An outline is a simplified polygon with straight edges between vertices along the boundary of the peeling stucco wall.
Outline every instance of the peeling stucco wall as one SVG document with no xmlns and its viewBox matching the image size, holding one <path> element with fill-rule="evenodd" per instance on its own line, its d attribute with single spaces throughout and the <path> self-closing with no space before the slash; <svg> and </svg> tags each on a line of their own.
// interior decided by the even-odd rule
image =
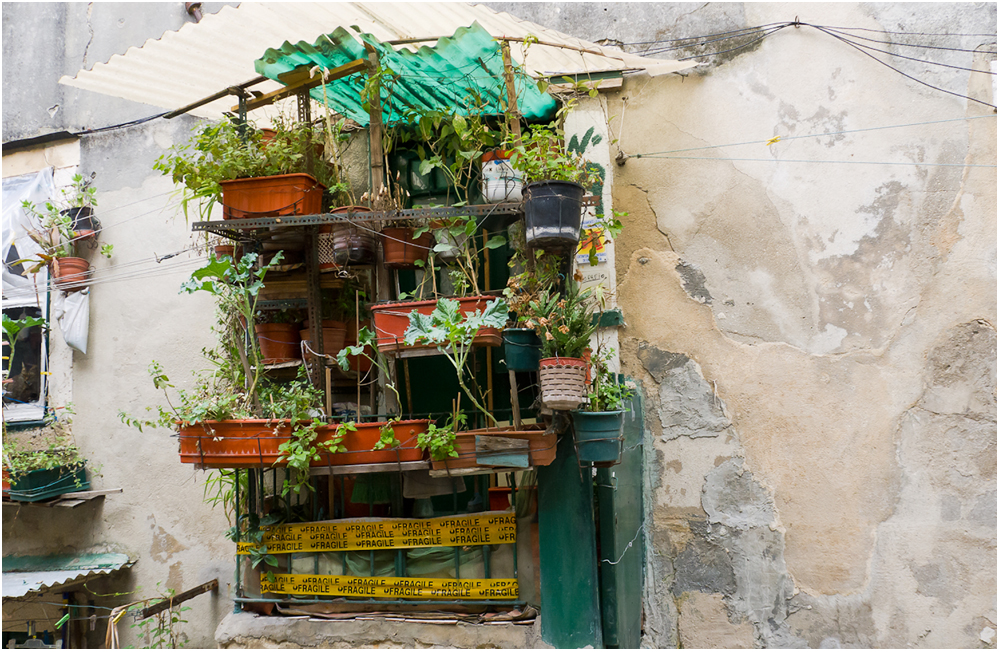
<svg viewBox="0 0 1000 652">
<path fill-rule="evenodd" d="M 621 92 L 606 97 L 618 148 L 634 157 L 615 169 L 614 208 L 630 213 L 616 247 L 618 298 L 629 324 L 620 331 L 623 371 L 642 381 L 646 393 L 649 458 L 645 643 L 651 646 L 720 647 L 971 647 L 996 645 L 996 168 L 996 150 L 996 117 L 991 108 L 921 86 L 817 31 L 789 28 L 750 50 L 681 78 L 628 77 Z M 746 5 L 715 19 L 743 17 L 738 27 L 788 20 L 910 32 L 995 33 L 994 5 Z M 992 103 L 991 76 L 906 63 L 902 71 L 955 92 Z M 966 54 L 894 51 L 987 71 L 995 37 L 962 40 Z M 715 31 L 710 20 L 682 33 L 661 34 L 664 39 Z M 597 41 L 599 34 L 577 32 L 557 21 L 552 27 Z M 861 132 L 853 130 L 945 120 L 951 121 Z M 903 165 L 866 165 L 857 161 L 895 162 Z M 716 162 L 669 156 L 722 158 Z"/>
</svg>

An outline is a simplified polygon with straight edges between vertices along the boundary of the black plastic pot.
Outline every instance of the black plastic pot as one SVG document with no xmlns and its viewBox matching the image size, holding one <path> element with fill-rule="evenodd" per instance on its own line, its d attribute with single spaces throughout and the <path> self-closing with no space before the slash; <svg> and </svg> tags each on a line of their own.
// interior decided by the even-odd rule
<svg viewBox="0 0 1000 652">
<path fill-rule="evenodd" d="M 572 182 L 547 180 L 529 183 L 524 190 L 525 236 L 528 245 L 534 247 L 563 247 L 574 245 L 579 241 L 582 215 L 582 199 L 585 191 L 582 185 Z"/>
<path fill-rule="evenodd" d="M 100 223 L 93 216 L 93 209 L 90 207 L 75 207 L 61 211 L 61 213 L 69 216 L 72 220 L 72 229 L 78 234 L 77 237 L 81 239 L 87 239 L 92 238 L 100 227 Z"/>
</svg>

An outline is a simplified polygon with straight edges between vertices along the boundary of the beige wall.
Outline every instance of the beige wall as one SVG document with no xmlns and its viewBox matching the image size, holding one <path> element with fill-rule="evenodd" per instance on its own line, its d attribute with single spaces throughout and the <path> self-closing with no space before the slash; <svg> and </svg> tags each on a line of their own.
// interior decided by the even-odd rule
<svg viewBox="0 0 1000 652">
<path fill-rule="evenodd" d="M 617 247 L 618 297 L 629 325 L 621 331 L 623 369 L 643 381 L 647 398 L 652 483 L 647 584 L 647 638 L 653 644 L 703 647 L 792 644 L 803 645 L 962 647 L 996 643 L 996 119 L 993 109 L 919 86 L 832 38 L 804 28 L 790 28 L 764 40 L 760 47 L 688 78 L 634 76 L 606 103 L 624 124 L 618 147 L 632 158 L 614 171 L 615 208 L 630 213 Z M 787 19 L 797 13 L 813 23 L 887 29 L 858 5 L 744 5 L 748 26 Z M 993 103 L 990 75 L 959 73 L 963 93 Z M 815 137 L 790 137 L 956 118 L 970 120 Z M 965 66 L 989 71 L 986 55 L 967 53 Z M 757 160 L 700 161 L 662 156 Z M 896 162 L 902 165 L 866 165 L 861 161 Z M 985 31 L 971 23 L 956 31 Z"/>
</svg>

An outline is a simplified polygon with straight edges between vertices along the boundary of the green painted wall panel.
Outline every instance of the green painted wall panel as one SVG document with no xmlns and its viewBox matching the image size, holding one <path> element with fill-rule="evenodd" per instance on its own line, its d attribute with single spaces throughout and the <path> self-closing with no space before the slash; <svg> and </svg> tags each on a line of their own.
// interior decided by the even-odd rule
<svg viewBox="0 0 1000 652">
<path fill-rule="evenodd" d="M 598 589 L 596 535 L 594 518 L 592 469 L 590 465 L 579 468 L 571 431 L 560 436 L 556 459 L 552 465 L 538 468 L 539 502 L 539 545 L 540 551 L 542 639 L 557 648 L 602 647 L 601 621 Z"/>
</svg>

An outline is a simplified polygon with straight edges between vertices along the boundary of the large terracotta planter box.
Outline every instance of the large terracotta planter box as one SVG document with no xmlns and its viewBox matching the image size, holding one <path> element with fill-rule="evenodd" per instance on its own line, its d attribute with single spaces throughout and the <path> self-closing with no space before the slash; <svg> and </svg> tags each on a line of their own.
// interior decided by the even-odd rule
<svg viewBox="0 0 1000 652">
<path fill-rule="evenodd" d="M 298 173 L 285 175 L 227 180 L 220 183 L 223 189 L 224 219 L 268 218 L 289 215 L 309 215 L 322 213 L 322 200 L 325 187 L 309 174 Z"/>
<path fill-rule="evenodd" d="M 416 311 L 427 316 L 433 312 L 437 304 L 436 299 L 422 301 L 379 304 L 373 305 L 371 309 L 378 348 L 380 352 L 387 353 L 405 350 L 435 349 L 437 345 L 429 344 L 406 345 L 404 335 L 410 323 L 410 313 Z M 500 346 L 502 339 L 501 330 L 493 328 L 481 328 L 472 342 L 473 346 Z M 483 296 L 459 298 L 461 312 L 466 315 L 485 309 L 487 303 L 497 297 Z"/>
<path fill-rule="evenodd" d="M 286 420 L 231 420 L 227 421 L 210 421 L 182 425 L 179 429 L 181 463 L 198 464 L 208 468 L 254 468 L 285 465 L 278 461 L 281 454 L 279 447 L 291 437 L 291 427 Z M 349 451 L 345 453 L 323 454 L 321 460 L 312 462 L 312 466 L 388 463 L 421 460 L 424 452 L 416 448 L 416 436 L 427 429 L 430 420 L 410 420 L 393 422 L 393 430 L 401 445 L 398 449 L 371 450 L 379 438 L 380 429 L 385 422 L 364 423 L 356 424 L 357 431 L 347 433 L 342 443 Z M 335 434 L 336 424 L 320 427 L 317 442 L 330 441 Z"/>
<path fill-rule="evenodd" d="M 476 436 L 493 436 L 514 439 L 523 439 L 529 441 L 529 464 L 534 467 L 550 465 L 556 458 L 557 435 L 554 433 L 546 434 L 542 425 L 536 429 L 524 425 L 521 430 L 514 430 L 514 427 L 481 429 L 457 433 L 454 446 L 460 457 L 437 461 L 432 461 L 432 468 L 436 470 L 452 470 L 474 468 L 488 465 L 480 465 L 477 460 Z"/>
</svg>

